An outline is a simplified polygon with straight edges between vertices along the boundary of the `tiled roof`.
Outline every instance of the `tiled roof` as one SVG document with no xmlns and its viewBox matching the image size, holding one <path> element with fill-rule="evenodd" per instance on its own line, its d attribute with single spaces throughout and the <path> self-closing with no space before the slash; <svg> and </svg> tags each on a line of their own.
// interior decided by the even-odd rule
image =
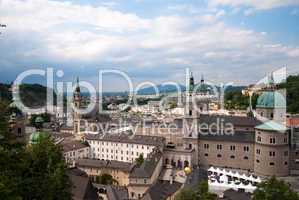
<svg viewBox="0 0 299 200">
<path fill-rule="evenodd" d="M 177 182 L 173 182 L 171 185 L 169 182 L 170 181 L 159 181 L 151 187 L 149 189 L 146 193 L 146 195 L 141 199 L 144 200 L 164 200 L 171 196 L 177 191 L 181 188 L 182 184 Z"/>
<path fill-rule="evenodd" d="M 285 132 L 287 130 L 286 126 L 283 125 L 278 123 L 271 120 L 269 121 L 268 121 L 255 127 L 256 129 L 268 131 L 283 132 Z"/>
<path fill-rule="evenodd" d="M 97 140 L 102 141 L 117 142 L 121 143 L 140 144 L 147 145 L 160 146 L 164 146 L 165 138 L 156 136 L 135 135 L 119 134 L 107 134 L 103 135 L 99 134 L 95 135 L 93 134 L 89 134 L 84 137 L 88 140 Z"/>
<path fill-rule="evenodd" d="M 154 151 L 150 153 L 146 159 L 144 161 L 140 167 L 136 166 L 135 166 L 130 175 L 130 178 L 150 178 L 153 174 L 162 156 L 162 154 L 160 151 L 156 150 L 154 150 Z"/>
<path fill-rule="evenodd" d="M 132 163 L 117 161 L 111 160 L 107 160 L 89 159 L 79 159 L 76 164 L 76 166 L 80 167 L 84 167 L 101 168 L 107 168 L 121 170 L 127 172 L 131 172 L 134 165 Z"/>
<path fill-rule="evenodd" d="M 69 141 L 64 141 L 59 144 L 62 145 L 63 149 L 63 152 L 67 152 L 76 150 L 88 147 L 88 145 L 84 144 L 79 141 L 73 140 L 71 141 L 67 140 Z"/>
<path fill-rule="evenodd" d="M 231 123 L 235 126 L 256 127 L 255 126 L 261 123 L 260 121 L 255 118 L 251 117 L 244 116 L 228 115 L 213 115 L 201 114 L 199 118 L 199 123 L 205 123 L 209 124 L 213 123 L 217 123 L 218 120 L 223 121 L 223 123 Z"/>
<path fill-rule="evenodd" d="M 234 134 L 230 135 L 226 134 L 216 134 L 214 135 L 210 134 L 200 135 L 200 140 L 204 140 L 219 141 L 239 142 L 241 142 L 254 143 L 255 139 L 255 132 L 247 131 L 235 131 Z"/>
</svg>

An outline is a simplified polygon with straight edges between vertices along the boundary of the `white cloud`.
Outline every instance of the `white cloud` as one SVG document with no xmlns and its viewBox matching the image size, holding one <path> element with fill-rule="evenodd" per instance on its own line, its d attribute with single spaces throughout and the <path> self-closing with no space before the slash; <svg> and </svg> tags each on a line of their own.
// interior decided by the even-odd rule
<svg viewBox="0 0 299 200">
<path fill-rule="evenodd" d="M 251 7 L 260 10 L 272 9 L 274 8 L 288 6 L 295 5 L 299 5 L 299 1 L 297 0 L 210 0 L 209 3 L 210 6 L 222 6 L 241 7 L 239 6 Z"/>
<path fill-rule="evenodd" d="M 204 73 L 211 78 L 219 78 L 219 73 L 223 79 L 235 79 L 237 75 L 241 81 L 248 82 L 260 73 L 268 72 L 270 67 L 289 64 L 292 68 L 298 66 L 298 48 L 286 46 L 269 42 L 266 34 L 243 28 L 232 27 L 221 22 L 220 18 L 226 14 L 224 10 L 217 9 L 213 12 L 200 14 L 195 17 L 186 17 L 174 15 L 168 16 L 160 16 L 150 19 L 145 19 L 131 13 L 125 13 L 104 7 L 96 7 L 80 5 L 64 2 L 30 0 L 26 1 L 4 0 L 0 6 L 0 17 L 8 26 L 7 31 L 3 36 L 6 42 L 0 46 L 0 63 L 13 66 L 16 62 L 24 65 L 49 63 L 54 61 L 60 65 L 70 65 L 77 62 L 82 65 L 97 66 L 106 65 L 132 71 L 144 70 L 148 76 L 156 70 L 164 78 L 175 77 L 177 81 L 183 75 L 185 67 L 191 67 L 193 71 Z M 154 79 L 159 77 L 150 77 Z"/>
</svg>

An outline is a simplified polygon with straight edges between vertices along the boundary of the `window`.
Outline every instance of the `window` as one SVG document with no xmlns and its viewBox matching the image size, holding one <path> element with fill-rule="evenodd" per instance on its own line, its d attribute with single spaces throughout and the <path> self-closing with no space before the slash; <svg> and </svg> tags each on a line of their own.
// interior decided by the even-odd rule
<svg viewBox="0 0 299 200">
<path fill-rule="evenodd" d="M 288 162 L 284 162 L 285 165 L 288 165 Z"/>
<path fill-rule="evenodd" d="M 284 143 L 287 143 L 287 138 L 284 138 Z"/>
<path fill-rule="evenodd" d="M 203 154 L 206 156 L 204 157 L 208 157 L 208 153 Z"/>
<path fill-rule="evenodd" d="M 259 135 L 257 138 L 258 143 L 259 142 L 261 142 L 261 137 Z"/>
<path fill-rule="evenodd" d="M 248 146 L 244 146 L 244 151 L 247 152 L 249 151 L 249 147 Z"/>
<path fill-rule="evenodd" d="M 274 166 L 274 162 L 270 162 L 269 164 L 270 166 Z"/>
<path fill-rule="evenodd" d="M 270 138 L 270 144 L 275 144 L 275 138 Z"/>
<path fill-rule="evenodd" d="M 233 145 L 231 145 L 230 148 L 231 151 L 234 151 L 235 150 L 235 146 Z"/>
<path fill-rule="evenodd" d="M 256 162 L 259 163 L 261 162 L 257 159 Z"/>
<path fill-rule="evenodd" d="M 274 152 L 270 151 L 269 154 L 270 157 L 274 157 L 275 156 L 275 152 L 273 151 Z"/>
<path fill-rule="evenodd" d="M 144 184 L 148 183 L 147 182 L 147 179 L 144 179 Z"/>
<path fill-rule="evenodd" d="M 235 159 L 235 156 L 233 155 L 230 156 L 231 159 Z"/>
<path fill-rule="evenodd" d="M 221 150 L 222 149 L 222 145 L 218 144 L 217 146 L 217 150 Z"/>
<path fill-rule="evenodd" d="M 220 158 L 223 156 L 221 154 L 217 154 L 217 157 Z"/>
<path fill-rule="evenodd" d="M 204 144 L 204 149 L 209 149 L 209 144 Z"/>
<path fill-rule="evenodd" d="M 284 156 L 288 156 L 288 151 L 285 151 L 284 154 Z"/>
<path fill-rule="evenodd" d="M 256 149 L 256 154 L 260 154 L 261 153 L 260 149 Z"/>
<path fill-rule="evenodd" d="M 246 156 L 243 158 L 246 160 L 248 160 L 248 157 Z"/>
</svg>

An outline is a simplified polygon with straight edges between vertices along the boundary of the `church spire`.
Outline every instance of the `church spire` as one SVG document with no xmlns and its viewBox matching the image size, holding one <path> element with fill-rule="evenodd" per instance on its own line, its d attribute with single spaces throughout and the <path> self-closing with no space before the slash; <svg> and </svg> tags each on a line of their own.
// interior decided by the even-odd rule
<svg viewBox="0 0 299 200">
<path fill-rule="evenodd" d="M 189 91 L 192 92 L 194 88 L 194 79 L 192 73 L 193 72 L 190 72 L 189 85 Z"/>
<path fill-rule="evenodd" d="M 75 92 L 79 92 L 80 93 L 79 79 L 79 77 L 77 75 L 77 79 Z"/>
</svg>

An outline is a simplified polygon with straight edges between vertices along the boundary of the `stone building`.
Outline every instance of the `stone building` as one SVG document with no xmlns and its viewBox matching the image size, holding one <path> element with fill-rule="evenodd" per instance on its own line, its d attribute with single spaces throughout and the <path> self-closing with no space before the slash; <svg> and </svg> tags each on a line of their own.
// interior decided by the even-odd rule
<svg viewBox="0 0 299 200">
<path fill-rule="evenodd" d="M 163 155 L 161 151 L 157 149 L 156 149 L 152 152 L 151 152 L 141 165 L 142 166 L 135 166 L 131 173 L 129 177 L 129 185 L 127 186 L 130 200 L 131 199 L 138 199 L 142 198 L 150 187 L 157 182 L 159 176 L 163 166 Z"/>
<path fill-rule="evenodd" d="M 60 143 L 63 149 L 63 154 L 66 162 L 68 166 L 70 166 L 74 167 L 77 160 L 81 159 L 82 158 L 88 158 L 90 154 L 90 149 L 89 145 L 83 143 L 79 141 L 73 140 L 69 141 L 65 140 Z"/>
<path fill-rule="evenodd" d="M 123 186 L 127 186 L 129 183 L 129 176 L 134 166 L 132 163 L 116 161 L 112 160 L 107 160 L 87 159 L 79 159 L 76 163 L 76 167 L 77 167 L 88 174 L 88 175 L 92 180 L 96 182 L 97 181 L 97 177 L 99 177 L 104 174 L 108 174 L 111 175 L 114 180 L 116 180 L 118 185 Z"/>
<path fill-rule="evenodd" d="M 165 144 L 165 139 L 162 137 L 153 136 L 135 135 L 118 134 L 108 135 L 109 134 L 102 135 L 98 134 L 96 135 L 90 134 L 85 136 L 85 140 L 89 143 L 90 147 L 91 158 L 98 159 L 110 160 L 114 160 L 124 162 L 128 162 L 132 163 L 142 154 L 145 159 L 156 147 L 162 152 Z"/>
</svg>

